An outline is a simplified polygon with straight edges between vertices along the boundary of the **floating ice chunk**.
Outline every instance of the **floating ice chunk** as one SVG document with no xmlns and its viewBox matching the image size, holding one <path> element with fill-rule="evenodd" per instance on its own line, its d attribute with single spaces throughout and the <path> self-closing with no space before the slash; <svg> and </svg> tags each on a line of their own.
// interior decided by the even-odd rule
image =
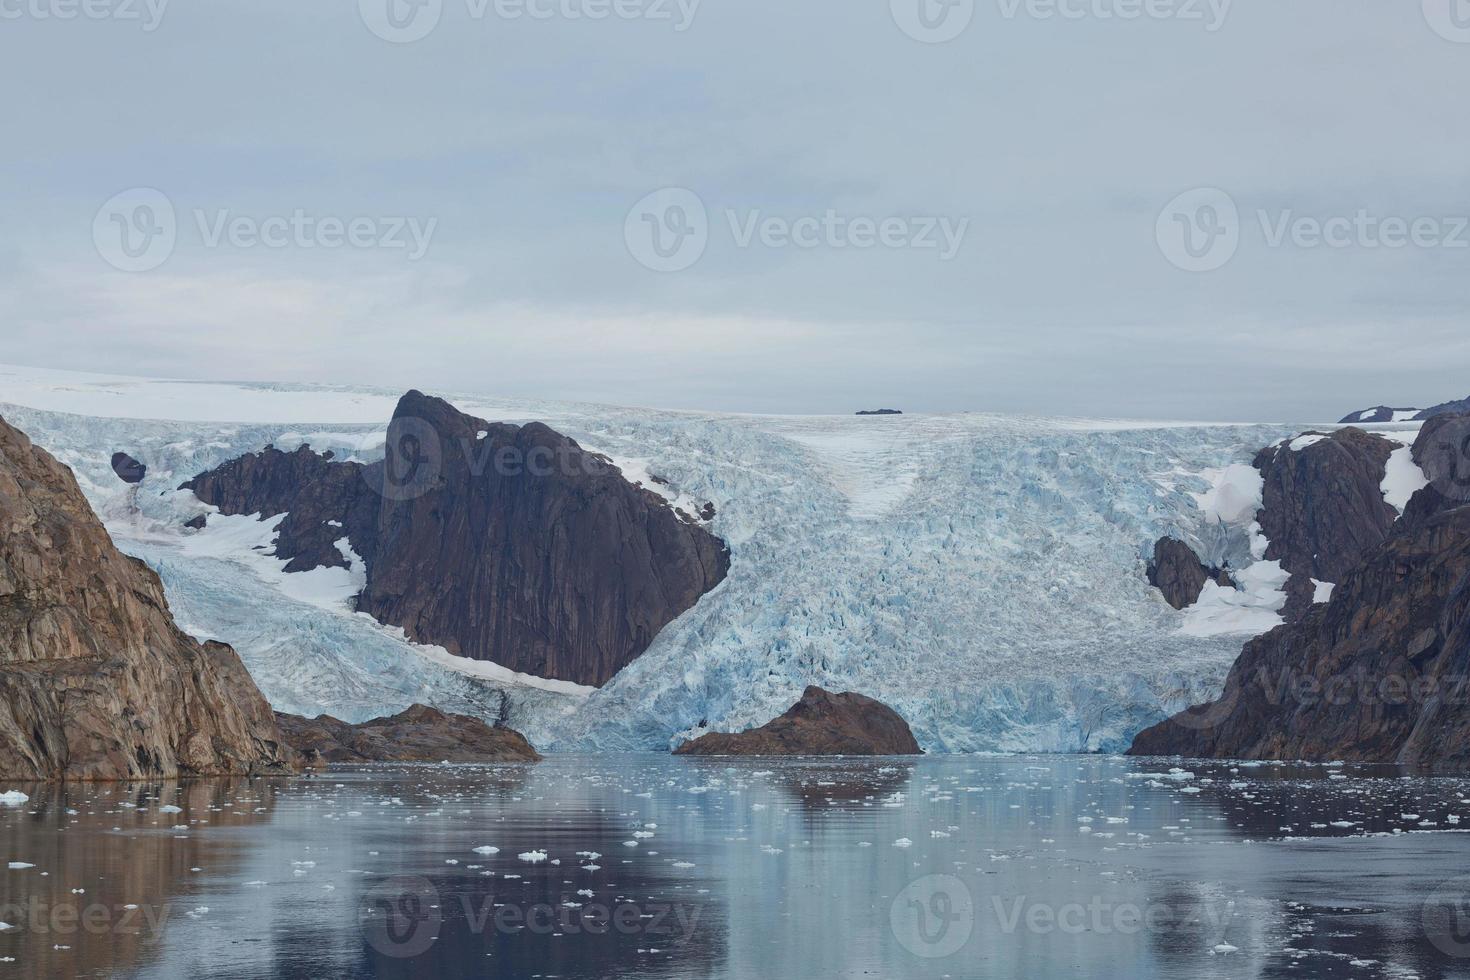
<svg viewBox="0 0 1470 980">
<path fill-rule="evenodd" d="M 899 838 L 893 842 L 893 846 L 902 848 L 906 848 L 912 846 L 912 841 L 907 838 Z"/>
<path fill-rule="evenodd" d="M 9 862 L 8 867 L 11 870 L 21 870 L 33 868 L 35 865 L 31 863 L 16 861 L 12 862 Z"/>
<path fill-rule="evenodd" d="M 30 797 L 26 794 L 18 791 L 8 791 L 4 793 L 0 793 L 0 805 L 9 806 L 19 806 L 29 801 Z"/>
<path fill-rule="evenodd" d="M 518 854 L 519 860 L 531 863 L 539 863 L 547 860 L 549 854 L 544 850 L 533 850 Z"/>
<path fill-rule="evenodd" d="M 487 856 L 499 853 L 499 848 L 487 845 L 482 845 L 472 849 L 472 852 L 478 854 Z"/>
<path fill-rule="evenodd" d="M 182 808 L 174 805 L 165 805 L 158 808 L 158 812 L 166 814 L 174 814 L 183 812 Z"/>
</svg>

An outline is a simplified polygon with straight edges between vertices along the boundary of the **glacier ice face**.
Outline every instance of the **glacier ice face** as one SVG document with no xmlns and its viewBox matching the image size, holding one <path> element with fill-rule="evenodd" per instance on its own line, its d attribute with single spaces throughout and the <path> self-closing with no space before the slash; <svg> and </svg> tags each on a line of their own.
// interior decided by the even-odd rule
<svg viewBox="0 0 1470 980">
<path fill-rule="evenodd" d="M 210 385 L 206 408 L 197 389 L 156 382 L 89 380 L 79 405 L 101 412 L 112 385 L 121 404 L 169 418 L 236 418 L 254 410 L 272 423 L 162 421 L 62 414 L 70 396 L 54 375 L 2 369 L 0 403 L 25 399 L 41 408 L 5 407 L 4 415 L 70 466 L 121 547 L 158 568 L 181 625 L 232 644 L 277 709 L 359 721 L 419 702 L 507 721 L 548 749 L 665 749 L 702 729 L 739 730 L 786 711 L 808 684 L 869 694 L 896 708 L 928 751 L 1120 751 L 1137 730 L 1217 693 L 1244 635 L 1194 636 L 1143 577 L 1155 539 L 1169 533 L 1188 541 L 1212 564 L 1251 565 L 1251 537 L 1239 521 L 1206 521 L 1201 500 L 1260 447 L 1294 433 L 1293 427 L 1106 423 L 990 416 L 790 417 L 729 416 L 448 396 L 464 411 L 509 423 L 539 419 L 594 449 L 666 481 L 681 500 L 715 502 L 713 530 L 733 548 L 730 578 L 660 634 L 648 651 L 601 690 L 558 688 L 501 673 L 460 669 L 347 608 L 351 579 L 284 585 L 268 553 L 269 527 L 218 526 L 195 536 L 181 524 L 207 508 L 174 487 L 201 471 L 270 443 L 287 450 L 302 442 L 363 461 L 381 456 L 391 391 L 306 386 Z M 121 448 L 149 465 L 148 479 L 133 489 L 116 480 L 108 461 Z M 1240 510 L 1234 497 L 1216 495 L 1216 507 Z"/>
</svg>

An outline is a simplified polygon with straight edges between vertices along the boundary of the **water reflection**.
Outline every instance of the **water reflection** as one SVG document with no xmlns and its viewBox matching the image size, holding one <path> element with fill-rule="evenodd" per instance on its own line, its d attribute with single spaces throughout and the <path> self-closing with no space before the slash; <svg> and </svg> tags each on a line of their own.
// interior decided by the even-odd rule
<svg viewBox="0 0 1470 980">
<path fill-rule="evenodd" d="M 0 812 L 0 841 L 8 860 L 34 864 L 0 878 L 0 905 L 137 907 L 141 931 L 41 932 L 29 918 L 0 935 L 0 952 L 24 976 L 264 977 L 846 977 L 989 977 L 1078 975 L 1132 977 L 1465 976 L 1470 953 L 1425 934 L 1426 897 L 1470 862 L 1470 837 L 1448 831 L 1470 810 L 1467 782 L 1352 768 L 1191 766 L 1096 757 L 932 758 L 917 760 L 709 760 L 639 755 L 555 757 L 537 766 L 429 766 L 331 771 L 314 779 L 209 781 L 135 786 L 21 787 L 32 800 Z M 1444 899 L 1450 936 L 1470 883 Z"/>
</svg>

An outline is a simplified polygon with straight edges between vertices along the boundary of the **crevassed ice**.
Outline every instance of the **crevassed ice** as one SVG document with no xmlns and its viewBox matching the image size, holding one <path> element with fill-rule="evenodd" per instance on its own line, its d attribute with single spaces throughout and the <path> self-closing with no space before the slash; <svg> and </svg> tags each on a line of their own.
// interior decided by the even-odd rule
<svg viewBox="0 0 1470 980">
<path fill-rule="evenodd" d="M 200 505 L 175 487 L 195 474 L 271 442 L 286 450 L 301 442 L 365 460 L 380 456 L 391 392 L 361 389 L 213 385 L 212 400 L 241 396 L 241 410 L 269 411 L 272 424 L 168 422 L 66 415 L 53 410 L 66 399 L 47 376 L 14 389 L 47 409 L 5 408 L 4 415 L 70 466 L 120 546 L 158 569 L 183 627 L 233 644 L 278 710 L 362 720 L 421 702 L 507 721 L 550 749 L 663 749 L 700 728 L 734 730 L 764 722 L 792 705 L 807 684 L 861 692 L 887 702 L 908 720 L 926 751 L 1120 750 L 1140 728 L 1217 693 L 1244 637 L 1241 631 L 1196 637 L 1145 581 L 1144 562 L 1158 536 L 1169 532 L 1189 542 L 1209 562 L 1244 569 L 1252 564 L 1246 465 L 1257 448 L 1294 433 L 1290 427 L 1081 422 L 981 415 L 785 418 L 680 413 L 467 397 L 450 399 L 477 416 L 512 422 L 540 419 L 594 449 L 668 481 L 681 500 L 715 502 L 714 531 L 729 541 L 735 557 L 728 580 L 662 633 L 646 654 L 598 691 L 527 682 L 506 672 L 457 670 L 347 607 L 355 567 L 294 586 L 267 568 L 269 527 L 225 524 L 193 541 L 181 525 Z M 143 485 L 127 489 L 111 472 L 108 459 L 121 448 L 150 466 Z M 132 380 L 124 393 L 164 413 L 172 393 Z M 293 417 L 271 397 L 324 412 L 319 418 Z M 87 390 L 87 409 L 104 403 L 105 378 Z M 238 534 L 236 547 L 213 548 L 208 534 Z M 229 405 L 210 404 L 210 418 L 236 418 Z M 0 370 L 0 403 L 13 397 Z"/>
</svg>

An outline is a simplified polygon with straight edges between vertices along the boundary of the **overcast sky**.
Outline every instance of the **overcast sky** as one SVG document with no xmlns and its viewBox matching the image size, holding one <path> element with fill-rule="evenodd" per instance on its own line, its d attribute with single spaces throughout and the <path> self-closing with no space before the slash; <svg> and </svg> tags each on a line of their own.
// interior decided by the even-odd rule
<svg viewBox="0 0 1470 980">
<path fill-rule="evenodd" d="M 41 366 L 188 378 L 336 381 L 752 412 L 846 412 L 865 407 L 1211 419 L 1316 420 L 1379 402 L 1417 406 L 1470 394 L 1470 125 L 1470 4 L 1448 0 L 952 0 L 422 0 L 121 0 L 0 0 L 0 360 Z"/>
</svg>

